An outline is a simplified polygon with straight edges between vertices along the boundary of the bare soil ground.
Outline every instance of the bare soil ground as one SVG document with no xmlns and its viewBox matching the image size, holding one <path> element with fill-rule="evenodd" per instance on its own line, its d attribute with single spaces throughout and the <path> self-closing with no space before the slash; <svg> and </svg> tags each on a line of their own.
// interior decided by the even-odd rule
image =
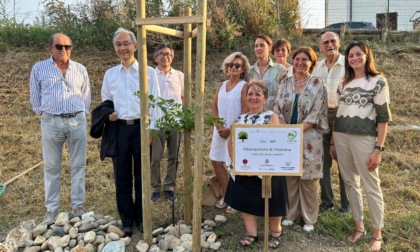
<svg viewBox="0 0 420 252">
<path fill-rule="evenodd" d="M 420 183 L 420 150 L 418 146 L 420 142 L 419 131 L 410 126 L 420 126 L 420 100 L 419 96 L 420 48 L 416 47 L 395 50 L 383 50 L 376 48 L 375 56 L 380 70 L 384 71 L 390 85 L 393 118 L 381 169 L 382 187 L 384 192 L 386 205 L 386 222 L 384 230 L 385 251 L 420 251 L 419 233 L 420 229 Z M 18 49 L 0 53 L 0 183 L 7 181 L 42 160 L 42 154 L 40 128 L 40 117 L 34 114 L 29 103 L 29 78 L 31 67 L 38 61 L 46 59 L 50 55 L 45 51 L 32 51 L 28 49 Z M 353 231 L 351 216 L 341 217 L 335 210 L 320 216 L 315 233 L 305 234 L 299 226 L 284 229 L 284 236 L 278 251 L 366 251 L 369 238 L 364 238 L 361 243 L 353 245 L 343 242 L 346 236 Z M 43 171 L 40 167 L 9 185 L 4 195 L 0 197 L 0 241 L 4 240 L 9 230 L 25 220 L 34 219 L 38 222 L 42 220 L 44 213 L 44 194 Z M 86 199 L 85 208 L 96 213 L 118 217 L 115 202 L 114 176 L 111 161 L 107 160 L 102 163 L 99 159 L 99 140 L 88 138 L 88 167 L 86 173 Z M 104 51 L 74 51 L 72 59 L 84 64 L 87 68 L 91 79 L 92 99 L 92 109 L 100 103 L 100 90 L 104 71 L 119 63 L 111 48 Z M 214 91 L 216 86 L 223 78 L 219 67 L 223 60 L 231 51 L 216 52 L 209 50 L 207 58 L 205 101 L 205 110 L 210 111 Z M 239 214 L 228 215 L 228 222 L 216 230 L 222 243 L 221 251 L 236 251 L 241 249 L 238 245 L 239 238 L 245 231 Z M 153 228 L 171 223 L 171 204 L 162 198 L 152 209 Z M 60 211 L 70 211 L 68 154 L 64 152 Z M 207 157 L 211 139 L 211 129 L 206 127 L 205 141 L 203 177 L 209 177 L 212 173 L 211 164 Z M 203 218 L 225 213 L 212 207 L 203 207 Z M 177 192 L 182 195 L 183 187 L 183 168 L 181 163 L 179 174 Z M 135 245 L 142 235 L 135 231 L 129 251 L 135 251 Z M 176 206 L 176 219 L 182 218 L 183 204 L 179 202 Z M 263 251 L 262 242 L 258 243 L 251 251 Z M 335 171 L 334 191 L 338 192 L 337 171 Z M 177 61 L 173 66 L 178 69 L 182 69 L 182 62 Z M 260 237 L 263 238 L 263 223 L 259 222 Z M 367 229 L 371 228 L 367 220 Z M 368 211 L 365 218 L 369 220 Z M 175 55 L 180 58 L 182 53 Z"/>
</svg>

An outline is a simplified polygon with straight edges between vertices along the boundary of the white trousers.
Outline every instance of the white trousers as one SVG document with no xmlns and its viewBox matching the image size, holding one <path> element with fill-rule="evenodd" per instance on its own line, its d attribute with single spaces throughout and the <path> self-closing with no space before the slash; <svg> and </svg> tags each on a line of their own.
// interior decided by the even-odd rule
<svg viewBox="0 0 420 252">
<path fill-rule="evenodd" d="M 361 188 L 362 183 L 366 194 L 369 211 L 373 228 L 380 229 L 384 227 L 384 204 L 383 195 L 380 186 L 379 167 L 371 172 L 367 169 L 366 162 L 374 150 L 374 147 L 376 143 L 376 138 L 372 136 L 347 134 L 338 132 L 334 132 L 333 136 L 335 145 L 340 172 L 345 183 L 352 212 L 354 221 L 359 221 L 363 220 L 363 198 Z"/>
<path fill-rule="evenodd" d="M 57 116 L 53 116 L 43 113 L 41 121 L 42 142 L 44 165 L 45 206 L 49 212 L 58 210 L 60 202 L 62 150 L 66 140 L 68 142 L 68 146 L 70 161 L 71 183 L 71 195 L 72 209 L 83 205 L 85 198 L 85 176 L 87 144 L 86 119 L 85 114 L 82 112 L 71 118 L 64 118 Z"/>
</svg>

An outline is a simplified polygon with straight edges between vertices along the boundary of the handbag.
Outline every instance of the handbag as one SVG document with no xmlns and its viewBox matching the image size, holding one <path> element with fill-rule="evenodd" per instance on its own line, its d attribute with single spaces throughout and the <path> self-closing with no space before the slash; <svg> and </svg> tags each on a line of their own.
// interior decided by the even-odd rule
<svg viewBox="0 0 420 252">
<path fill-rule="evenodd" d="M 219 183 L 216 176 L 211 176 L 208 180 L 204 181 L 202 188 L 202 199 L 201 201 L 202 205 L 207 206 L 214 206 L 217 200 L 219 200 L 221 196 L 221 192 L 220 188 Z"/>
</svg>

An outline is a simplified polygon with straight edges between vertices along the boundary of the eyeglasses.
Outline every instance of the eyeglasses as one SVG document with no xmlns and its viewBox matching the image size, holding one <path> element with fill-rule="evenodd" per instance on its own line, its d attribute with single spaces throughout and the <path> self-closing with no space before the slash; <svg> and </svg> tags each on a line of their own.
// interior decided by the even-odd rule
<svg viewBox="0 0 420 252">
<path fill-rule="evenodd" d="M 330 43 L 332 44 L 336 44 L 337 42 L 337 40 L 335 39 L 330 39 L 332 40 L 327 40 L 322 42 L 322 44 L 326 46 Z"/>
<path fill-rule="evenodd" d="M 159 51 L 158 56 L 163 57 L 172 57 L 173 55 L 169 52 L 160 52 Z"/>
<path fill-rule="evenodd" d="M 63 49 L 64 46 L 65 50 L 67 50 L 67 51 L 72 49 L 72 45 L 65 45 L 55 44 L 55 48 L 60 51 Z"/>
<path fill-rule="evenodd" d="M 127 41 L 126 41 L 121 43 L 119 42 L 115 43 L 114 45 L 119 48 L 119 47 L 123 46 L 126 47 L 130 45 L 130 44 L 134 44 Z"/>
<path fill-rule="evenodd" d="M 234 68 L 238 69 L 242 67 L 242 65 L 238 63 L 229 63 L 226 65 L 230 68 L 236 67 Z"/>
</svg>

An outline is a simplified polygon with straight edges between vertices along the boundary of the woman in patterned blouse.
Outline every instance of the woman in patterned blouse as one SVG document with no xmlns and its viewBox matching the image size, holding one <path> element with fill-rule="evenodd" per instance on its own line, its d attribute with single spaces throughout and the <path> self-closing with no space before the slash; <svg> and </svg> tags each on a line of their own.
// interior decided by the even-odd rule
<svg viewBox="0 0 420 252">
<path fill-rule="evenodd" d="M 381 230 L 384 225 L 384 206 L 383 195 L 380 187 L 379 166 L 387 132 L 387 126 L 392 117 L 389 107 L 389 91 L 387 81 L 375 67 L 373 55 L 371 49 L 364 42 L 352 42 L 347 48 L 345 54 L 345 75 L 343 81 L 338 87 L 337 96 L 339 103 L 334 128 L 333 137 L 330 148 L 330 155 L 335 159 L 339 156 L 338 163 L 348 194 L 355 227 L 353 234 L 346 239 L 353 244 L 358 241 L 366 232 L 363 221 L 363 199 L 360 185 L 363 184 L 367 199 L 373 231 L 369 244 L 370 251 L 381 251 L 382 237 Z"/>
</svg>

